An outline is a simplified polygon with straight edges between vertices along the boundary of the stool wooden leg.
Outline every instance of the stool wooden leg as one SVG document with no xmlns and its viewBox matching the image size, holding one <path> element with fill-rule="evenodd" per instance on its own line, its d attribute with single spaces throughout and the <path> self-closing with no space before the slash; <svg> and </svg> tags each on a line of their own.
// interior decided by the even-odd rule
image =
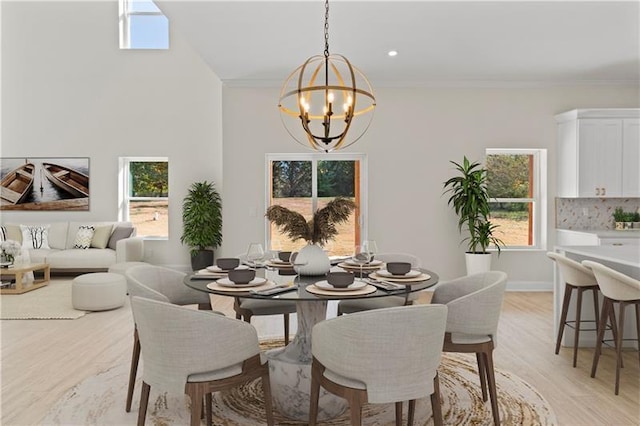
<svg viewBox="0 0 640 426">
<path fill-rule="evenodd" d="M 130 413 L 131 408 L 136 378 L 138 365 L 140 356 L 140 343 L 138 335 L 137 328 L 134 331 L 134 341 L 131 362 L 127 394 L 125 411 Z"/>
<path fill-rule="evenodd" d="M 619 395 L 619 390 L 620 370 L 622 366 L 622 349 L 624 326 L 624 316 L 626 304 L 627 303 L 621 302 L 619 312 L 619 319 L 618 323 L 619 327 L 618 332 L 618 337 L 616 347 L 616 372 L 615 391 L 615 395 Z"/>
<path fill-rule="evenodd" d="M 555 354 L 559 353 L 562 338 L 566 322 L 567 314 L 572 292 L 573 290 L 573 286 L 565 285 L 565 291 L 564 295 L 562 308 L 557 339 L 556 343 Z"/>
<path fill-rule="evenodd" d="M 597 287 L 592 287 L 593 295 L 594 307 L 595 323 L 597 329 L 599 322 L 599 301 L 598 294 L 599 288 Z"/>
<path fill-rule="evenodd" d="M 486 376 L 485 365 L 485 361 L 482 353 L 478 352 L 476 355 L 481 388 L 483 401 L 485 402 L 488 400 L 487 389 Z"/>
<path fill-rule="evenodd" d="M 575 316 L 574 342 L 573 355 L 573 367 L 575 368 L 577 364 L 577 354 L 579 343 L 579 339 L 581 323 L 581 313 L 583 288 L 578 288 L 577 291 L 576 318 Z"/>
<path fill-rule="evenodd" d="M 639 364 L 640 362 L 640 302 L 636 301 L 635 305 L 636 319 L 636 330 L 637 336 L 638 348 Z"/>
<path fill-rule="evenodd" d="M 610 305 L 610 300 L 605 296 L 603 301 L 602 310 L 600 317 L 600 321 L 597 328 L 598 328 L 596 344 L 592 366 L 591 375 L 592 379 L 595 377 L 601 351 L 604 334 L 607 323 L 607 321 L 610 317 L 609 313 Z"/>
</svg>

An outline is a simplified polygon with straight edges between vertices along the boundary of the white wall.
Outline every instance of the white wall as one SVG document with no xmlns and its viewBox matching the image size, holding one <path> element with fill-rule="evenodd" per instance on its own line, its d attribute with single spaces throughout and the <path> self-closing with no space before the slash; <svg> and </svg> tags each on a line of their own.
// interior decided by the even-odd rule
<svg viewBox="0 0 640 426">
<path fill-rule="evenodd" d="M 117 218 L 117 165 L 119 156 L 168 156 L 170 160 L 170 241 L 147 242 L 148 260 L 157 264 L 188 265 L 188 250 L 179 243 L 181 232 L 181 202 L 192 182 L 206 179 L 215 182 L 223 194 L 224 240 L 218 255 L 233 255 L 243 252 L 250 241 L 265 241 L 265 153 L 300 152 L 304 149 L 291 140 L 281 125 L 277 106 L 279 88 L 226 88 L 177 33 L 172 32 L 170 51 L 122 51 L 118 49 L 117 2 L 46 2 L 2 2 L 2 135 L 0 156 L 87 156 L 91 158 L 91 208 L 89 212 L 6 212 L 2 221 L 113 220 Z M 374 85 L 378 106 L 370 132 L 349 150 L 369 155 L 369 237 L 376 240 L 381 250 L 413 252 L 422 258 L 425 265 L 447 279 L 463 274 L 464 262 L 455 217 L 442 194 L 442 183 L 453 173 L 449 160 L 461 160 L 463 155 L 481 161 L 485 147 L 540 147 L 549 149 L 549 228 L 554 229 L 555 164 L 555 114 L 573 108 L 604 107 L 639 107 L 639 87 L 592 87 L 504 89 L 436 88 L 379 88 Z M 551 282 L 552 269 L 543 252 L 505 253 L 494 264 L 518 281 Z M 553 245 L 554 232 L 549 232 L 549 248 Z"/>
<path fill-rule="evenodd" d="M 213 180 L 222 190 L 221 82 L 177 33 L 171 32 L 171 49 L 167 51 L 127 51 L 118 49 L 118 5 L 116 1 L 105 2 L 2 2 L 2 124 L 1 155 L 5 157 L 60 157 L 71 156 L 90 157 L 91 196 L 89 212 L 3 212 L 2 220 L 10 222 L 72 220 L 116 220 L 118 211 L 117 172 L 119 156 L 168 156 L 170 163 L 170 241 L 148 241 L 146 245 L 148 260 L 155 263 L 188 265 L 188 250 L 178 241 L 182 234 L 181 203 L 192 181 Z"/>
<path fill-rule="evenodd" d="M 442 195 L 442 183 L 454 173 L 449 160 L 461 161 L 464 155 L 482 161 L 486 147 L 548 148 L 548 201 L 549 249 L 554 245 L 554 209 L 556 162 L 556 125 L 553 115 L 574 108 L 603 107 L 638 107 L 639 87 L 501 88 L 374 88 L 378 105 L 372 125 L 367 134 L 348 150 L 368 154 L 369 169 L 369 237 L 376 240 L 380 251 L 402 251 L 414 253 L 422 259 L 424 265 L 447 279 L 464 275 L 464 246 L 458 245 L 461 239 L 456 228 L 457 218 Z M 224 87 L 223 92 L 224 164 L 224 230 L 226 255 L 242 252 L 250 241 L 264 241 L 265 177 L 265 152 L 299 152 L 305 150 L 288 136 L 279 120 L 277 105 L 279 88 L 242 88 Z M 494 268 L 506 271 L 514 282 L 552 282 L 552 268 L 544 251 L 504 252 L 494 263 Z"/>
</svg>

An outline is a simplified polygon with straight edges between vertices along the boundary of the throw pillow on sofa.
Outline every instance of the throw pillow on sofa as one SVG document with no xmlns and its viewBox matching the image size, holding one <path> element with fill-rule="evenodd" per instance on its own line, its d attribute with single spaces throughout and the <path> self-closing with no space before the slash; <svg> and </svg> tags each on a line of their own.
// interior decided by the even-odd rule
<svg viewBox="0 0 640 426">
<path fill-rule="evenodd" d="M 128 238 L 132 235 L 134 231 L 134 227 L 124 227 L 120 226 L 115 228 L 110 238 L 107 246 L 115 251 L 117 242 L 122 239 Z"/>
<path fill-rule="evenodd" d="M 107 246 L 113 227 L 110 225 L 106 226 L 99 226 L 95 227 L 95 231 L 91 243 L 91 247 L 103 249 L 107 248 Z"/>
<path fill-rule="evenodd" d="M 22 233 L 22 247 L 26 249 L 50 249 L 48 241 L 48 232 L 50 225 L 43 225 L 33 226 L 19 225 Z"/>
<path fill-rule="evenodd" d="M 73 248 L 78 249 L 87 249 L 90 247 L 94 234 L 95 230 L 94 226 L 79 226 L 74 242 Z"/>
</svg>

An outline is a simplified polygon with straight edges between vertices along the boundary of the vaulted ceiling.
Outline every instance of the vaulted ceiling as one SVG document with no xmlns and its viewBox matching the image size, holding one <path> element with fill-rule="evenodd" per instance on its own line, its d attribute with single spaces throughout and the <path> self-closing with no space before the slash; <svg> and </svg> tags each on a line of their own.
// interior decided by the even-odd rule
<svg viewBox="0 0 640 426">
<path fill-rule="evenodd" d="M 593 2 L 559 1 L 537 2 L 499 1 L 495 2 L 473 1 L 361 1 L 331 0 L 329 22 L 330 52 L 344 54 L 369 77 L 373 85 L 402 85 L 571 84 L 582 83 L 597 84 L 638 83 L 640 79 L 640 1 L 609 1 Z M 278 85 L 308 57 L 323 53 L 324 2 L 320 0 L 288 1 L 185 1 L 160 0 L 156 3 L 168 17 L 174 31 L 181 32 L 217 75 L 228 85 Z M 387 56 L 388 50 L 398 50 L 396 58 Z"/>
</svg>

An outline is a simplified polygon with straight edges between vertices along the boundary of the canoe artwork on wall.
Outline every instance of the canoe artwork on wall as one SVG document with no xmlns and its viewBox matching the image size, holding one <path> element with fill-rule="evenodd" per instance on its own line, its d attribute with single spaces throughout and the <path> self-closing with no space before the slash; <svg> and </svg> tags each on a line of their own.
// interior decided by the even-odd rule
<svg viewBox="0 0 640 426">
<path fill-rule="evenodd" d="M 49 210 L 62 210 L 89 211 L 89 157 L 70 157 L 52 158 L 32 157 L 16 158 L 0 158 L 0 210 L 42 211 Z"/>
</svg>

